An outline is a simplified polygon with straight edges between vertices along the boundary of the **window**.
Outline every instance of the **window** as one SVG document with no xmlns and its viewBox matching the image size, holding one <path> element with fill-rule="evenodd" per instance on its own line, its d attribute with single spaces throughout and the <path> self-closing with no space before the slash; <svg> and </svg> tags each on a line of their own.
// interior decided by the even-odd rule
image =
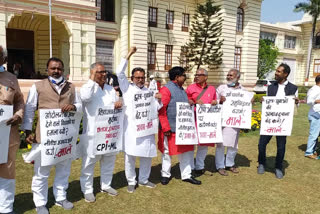
<svg viewBox="0 0 320 214">
<path fill-rule="evenodd" d="M 151 27 L 157 27 L 157 16 L 158 8 L 150 7 L 149 8 L 149 12 L 148 21 L 148 25 Z"/>
<path fill-rule="evenodd" d="M 155 69 L 156 59 L 156 44 L 154 43 L 148 43 L 148 69 L 154 70 Z"/>
<path fill-rule="evenodd" d="M 114 58 L 113 53 L 114 45 L 114 41 L 108 40 L 96 40 L 96 61 L 98 62 L 102 62 L 104 65 L 106 70 L 112 72 L 113 70 L 113 64 Z"/>
<path fill-rule="evenodd" d="M 316 76 L 320 74 L 320 59 L 315 59 L 314 62 L 314 67 L 313 76 Z"/>
<path fill-rule="evenodd" d="M 173 46 L 171 45 L 166 45 L 165 48 L 165 68 L 163 69 L 167 70 L 171 69 L 172 65 L 172 54 Z"/>
<path fill-rule="evenodd" d="M 166 27 L 167 29 L 171 29 L 171 30 L 173 29 L 174 15 L 174 11 L 171 11 L 167 10 L 166 13 Z"/>
<path fill-rule="evenodd" d="M 189 14 L 187 14 L 183 13 L 182 16 L 182 31 L 187 32 L 188 32 L 189 22 Z"/>
<path fill-rule="evenodd" d="M 234 68 L 238 69 L 240 72 L 241 64 L 241 49 L 240 47 L 236 47 L 235 49 L 234 60 Z"/>
<path fill-rule="evenodd" d="M 320 48 L 320 32 L 318 32 L 315 37 L 315 48 Z"/>
<path fill-rule="evenodd" d="M 264 39 L 269 40 L 274 44 L 276 39 L 277 34 L 268 32 L 260 32 L 260 39 Z"/>
<path fill-rule="evenodd" d="M 285 36 L 285 39 L 284 48 L 293 49 L 295 49 L 296 41 L 296 37 L 292 36 Z"/>
<path fill-rule="evenodd" d="M 97 20 L 107 21 L 114 22 L 115 20 L 115 0 L 96 0 L 96 6 L 100 8 L 101 9 L 97 12 L 96 17 Z"/>
<path fill-rule="evenodd" d="M 184 68 L 187 68 L 188 66 L 188 61 L 186 56 L 187 52 L 187 48 L 183 46 L 182 48 L 181 46 L 180 60 L 179 58 L 180 64 L 180 66 Z"/>
<path fill-rule="evenodd" d="M 238 7 L 237 12 L 237 16 L 236 31 L 239 32 L 243 32 L 244 15 L 244 10 L 240 7 Z"/>
</svg>

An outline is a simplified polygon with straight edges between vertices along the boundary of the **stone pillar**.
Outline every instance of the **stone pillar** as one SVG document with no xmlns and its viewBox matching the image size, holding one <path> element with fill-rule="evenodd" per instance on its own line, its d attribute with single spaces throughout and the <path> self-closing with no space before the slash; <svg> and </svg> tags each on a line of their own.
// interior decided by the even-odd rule
<svg viewBox="0 0 320 214">
<path fill-rule="evenodd" d="M 121 52 L 120 50 L 121 57 L 123 57 L 127 55 L 128 49 L 129 43 L 128 45 L 129 39 L 129 28 L 128 11 L 129 7 L 128 2 L 128 0 L 121 0 L 121 24 L 120 35 L 120 39 L 121 43 L 120 46 Z"/>
</svg>

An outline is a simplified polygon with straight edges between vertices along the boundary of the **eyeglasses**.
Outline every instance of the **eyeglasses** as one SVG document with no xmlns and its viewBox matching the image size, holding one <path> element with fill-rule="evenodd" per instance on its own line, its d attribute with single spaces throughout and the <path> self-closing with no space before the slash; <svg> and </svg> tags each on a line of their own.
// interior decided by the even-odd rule
<svg viewBox="0 0 320 214">
<path fill-rule="evenodd" d="M 101 74 L 106 74 L 108 72 L 105 70 L 101 70 L 103 71 L 96 71 L 96 73 Z"/>
<path fill-rule="evenodd" d="M 185 77 L 186 79 L 187 75 L 185 74 L 181 74 L 183 75 L 179 75 Z"/>
<path fill-rule="evenodd" d="M 138 80 L 144 80 L 146 78 L 144 77 L 136 77 L 134 76 L 132 77 Z"/>
<path fill-rule="evenodd" d="M 202 74 L 195 74 L 195 77 L 206 76 L 208 75 Z"/>
</svg>

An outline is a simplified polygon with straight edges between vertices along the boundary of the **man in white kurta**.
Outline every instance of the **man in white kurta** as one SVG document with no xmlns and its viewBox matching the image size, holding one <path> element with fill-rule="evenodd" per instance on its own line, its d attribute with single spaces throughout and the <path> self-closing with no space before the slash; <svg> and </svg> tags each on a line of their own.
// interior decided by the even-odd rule
<svg viewBox="0 0 320 214">
<path fill-rule="evenodd" d="M 119 194 L 111 186 L 113 172 L 117 151 L 101 155 L 97 155 L 93 154 L 95 119 L 97 109 L 104 106 L 113 105 L 117 108 L 121 107 L 121 103 L 118 99 L 116 92 L 113 87 L 106 84 L 106 77 L 107 73 L 104 66 L 100 63 L 93 63 L 90 68 L 90 78 L 87 83 L 82 86 L 80 90 L 80 97 L 83 104 L 84 117 L 83 120 L 83 135 L 81 136 L 82 156 L 82 165 L 80 181 L 82 191 L 86 202 L 95 202 L 95 197 L 93 193 L 93 180 L 95 163 L 100 160 L 101 179 L 100 177 L 101 192 L 105 192 L 113 196 Z"/>
<path fill-rule="evenodd" d="M 125 162 L 125 172 L 128 183 L 128 192 L 131 193 L 135 192 L 136 180 L 135 165 L 136 157 L 140 157 L 139 181 L 139 185 L 145 186 L 150 188 L 154 188 L 155 184 L 151 183 L 148 179 L 150 174 L 151 168 L 152 157 L 156 157 L 157 153 L 155 141 L 155 134 L 150 135 L 142 137 L 136 137 L 136 131 L 135 116 L 133 115 L 134 109 L 134 94 L 141 92 L 147 92 L 150 90 L 144 87 L 145 75 L 145 71 L 141 68 L 137 68 L 133 69 L 132 75 L 132 79 L 133 83 L 131 85 L 128 81 L 125 73 L 128 61 L 131 55 L 136 52 L 136 48 L 134 47 L 130 49 L 126 59 L 122 59 L 122 60 L 116 71 L 118 78 L 120 88 L 123 94 L 123 100 L 125 108 L 124 125 L 124 140 Z M 162 106 L 157 100 L 154 106 L 156 112 Z"/>
<path fill-rule="evenodd" d="M 215 158 L 216 168 L 220 175 L 227 176 L 228 174 L 226 171 L 226 169 L 234 173 L 238 173 L 239 172 L 235 165 L 235 159 L 238 149 L 238 141 L 240 129 L 238 128 L 227 127 L 223 127 L 222 133 L 223 135 L 223 143 L 217 144 L 216 149 Z M 240 90 L 244 89 L 238 81 L 240 77 L 240 72 L 235 69 L 231 69 L 227 75 L 227 84 L 221 85 L 217 88 L 216 92 L 217 94 L 217 98 L 221 103 L 225 101 L 225 96 L 228 91 Z M 225 155 L 225 147 L 227 147 L 226 157 Z"/>
</svg>

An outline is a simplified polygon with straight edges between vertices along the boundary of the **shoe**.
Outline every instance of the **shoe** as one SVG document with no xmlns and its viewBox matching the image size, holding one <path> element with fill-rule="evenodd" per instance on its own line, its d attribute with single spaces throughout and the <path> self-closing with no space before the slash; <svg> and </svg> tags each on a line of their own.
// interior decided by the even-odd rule
<svg viewBox="0 0 320 214">
<path fill-rule="evenodd" d="M 193 177 L 191 177 L 187 179 L 183 179 L 182 181 L 190 183 L 196 185 L 201 185 L 201 181 L 198 180 Z"/>
<path fill-rule="evenodd" d="M 70 202 L 66 199 L 62 201 L 56 201 L 55 205 L 56 204 L 58 206 L 62 207 L 66 210 L 70 210 L 74 207 L 73 203 Z"/>
<path fill-rule="evenodd" d="M 135 189 L 135 185 L 128 185 L 127 192 L 132 193 L 134 193 Z"/>
<path fill-rule="evenodd" d="M 283 174 L 282 170 L 278 169 L 277 170 L 276 168 L 275 173 L 276 178 L 281 179 L 283 178 Z"/>
<path fill-rule="evenodd" d="M 93 193 L 87 193 L 89 194 L 84 194 L 84 197 L 86 202 L 91 203 L 95 202 L 96 198 L 95 200 L 95 197 Z"/>
<path fill-rule="evenodd" d="M 36 210 L 37 214 L 49 214 L 49 212 L 47 208 L 45 207 L 47 206 L 39 206 L 41 207 L 36 207 Z"/>
<path fill-rule="evenodd" d="M 205 169 L 202 169 L 198 170 L 194 170 L 194 173 L 196 177 L 198 177 L 204 174 L 205 173 Z"/>
<path fill-rule="evenodd" d="M 313 154 L 317 156 L 318 156 L 318 152 L 316 151 L 315 150 Z"/>
<path fill-rule="evenodd" d="M 143 184 L 144 183 L 139 183 L 139 186 L 144 186 L 150 188 L 154 188 L 157 186 L 155 184 L 149 181 L 147 183 Z"/>
<path fill-rule="evenodd" d="M 258 168 L 257 169 L 257 173 L 260 174 L 264 174 L 265 170 L 265 168 L 263 164 L 259 164 Z"/>
<path fill-rule="evenodd" d="M 233 172 L 231 173 L 237 173 L 235 174 L 239 173 L 239 171 L 237 167 L 233 166 L 231 167 L 226 167 L 226 170 Z"/>
<path fill-rule="evenodd" d="M 118 194 L 118 192 L 114 189 L 111 187 L 107 188 L 109 189 L 101 189 L 101 192 L 106 193 L 107 193 L 111 196 L 117 196 Z"/>
<path fill-rule="evenodd" d="M 318 160 L 319 158 L 320 157 L 314 154 L 311 155 L 306 155 L 305 157 L 312 159 Z"/>
<path fill-rule="evenodd" d="M 160 181 L 162 185 L 166 185 L 170 182 L 170 178 L 166 177 L 161 177 Z"/>
<path fill-rule="evenodd" d="M 223 168 L 219 168 L 221 169 L 218 169 L 218 173 L 223 176 L 228 176 L 228 175 L 227 171 Z"/>
</svg>

